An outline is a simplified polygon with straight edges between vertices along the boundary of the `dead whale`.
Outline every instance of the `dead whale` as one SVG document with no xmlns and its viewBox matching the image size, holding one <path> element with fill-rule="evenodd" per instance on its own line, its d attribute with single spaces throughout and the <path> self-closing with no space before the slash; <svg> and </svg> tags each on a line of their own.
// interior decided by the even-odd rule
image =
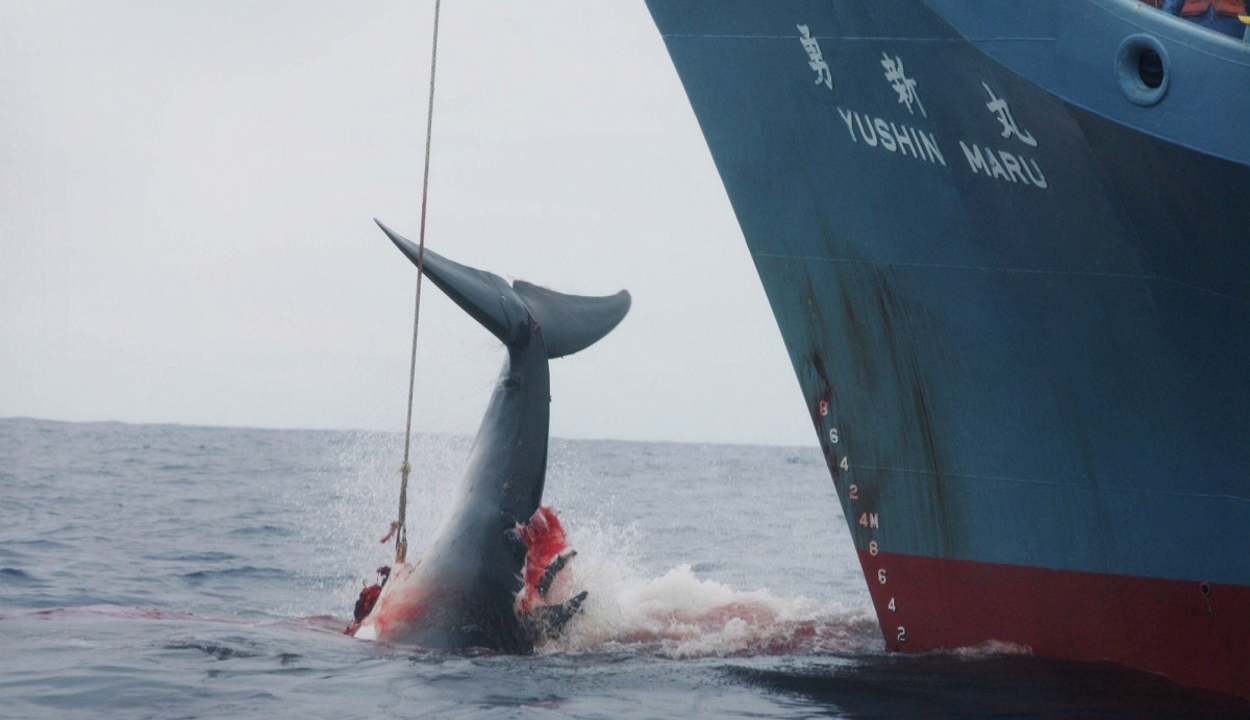
<svg viewBox="0 0 1250 720">
<path fill-rule="evenodd" d="M 519 280 L 511 284 L 495 274 L 461 265 L 425 249 L 423 273 L 465 311 L 505 344 L 509 353 L 472 447 L 468 466 L 451 507 L 430 544 L 415 563 L 396 566 L 372 610 L 354 631 L 355 636 L 443 649 L 484 648 L 509 653 L 530 653 L 538 637 L 558 631 L 579 610 L 585 592 L 557 604 L 546 597 L 556 575 L 571 556 L 558 519 L 550 509 L 541 507 L 547 461 L 550 395 L 549 360 L 581 351 L 606 335 L 625 317 L 631 302 L 626 290 L 605 298 L 562 294 Z M 418 247 L 378 221 L 378 225 L 414 264 L 418 264 Z"/>
</svg>

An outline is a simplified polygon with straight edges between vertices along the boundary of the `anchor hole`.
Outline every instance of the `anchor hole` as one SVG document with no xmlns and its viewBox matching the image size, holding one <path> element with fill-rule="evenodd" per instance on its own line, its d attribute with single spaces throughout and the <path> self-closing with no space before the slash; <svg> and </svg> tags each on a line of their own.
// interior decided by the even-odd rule
<svg viewBox="0 0 1250 720">
<path fill-rule="evenodd" d="M 1119 87 L 1126 99 L 1137 105 L 1145 107 L 1156 105 L 1164 98 L 1170 83 L 1171 68 L 1167 51 L 1157 38 L 1143 33 L 1126 37 L 1117 50 L 1114 65 Z"/>
<path fill-rule="evenodd" d="M 1145 86 L 1152 89 L 1158 88 L 1162 85 L 1165 73 L 1162 59 L 1155 50 L 1147 48 L 1138 56 L 1138 71 L 1139 77 Z"/>
</svg>

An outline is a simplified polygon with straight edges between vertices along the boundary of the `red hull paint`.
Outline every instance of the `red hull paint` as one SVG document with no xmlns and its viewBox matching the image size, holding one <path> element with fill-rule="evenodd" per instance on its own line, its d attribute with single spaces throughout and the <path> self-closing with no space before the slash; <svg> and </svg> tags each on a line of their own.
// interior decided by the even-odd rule
<svg viewBox="0 0 1250 720">
<path fill-rule="evenodd" d="M 991 639 L 1027 646 L 1037 655 L 1078 660 L 1111 660 L 1127 666 L 1163 674 L 1181 684 L 1229 692 L 1250 698 L 1250 587 L 1035 568 L 884 553 L 858 551 L 888 649 L 909 652 L 972 646 Z"/>
</svg>

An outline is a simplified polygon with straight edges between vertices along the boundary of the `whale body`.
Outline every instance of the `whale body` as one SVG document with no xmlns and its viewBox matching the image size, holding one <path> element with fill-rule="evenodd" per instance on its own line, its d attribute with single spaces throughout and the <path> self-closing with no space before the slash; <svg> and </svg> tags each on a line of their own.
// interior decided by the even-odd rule
<svg viewBox="0 0 1250 720">
<path fill-rule="evenodd" d="M 415 563 L 396 566 L 372 610 L 354 631 L 356 637 L 445 649 L 484 648 L 507 653 L 528 653 L 541 636 L 558 631 L 578 610 L 586 592 L 559 603 L 546 601 L 553 577 L 571 557 L 555 512 L 541 506 L 546 471 L 550 401 L 549 360 L 581 351 L 606 335 L 624 318 L 631 304 L 627 291 L 604 297 L 570 296 L 518 280 L 511 284 L 497 275 L 456 263 L 425 248 L 422 264 L 417 246 L 375 220 L 396 246 L 460 307 L 505 344 L 509 352 L 473 445 L 468 466 L 449 511 L 431 542 Z"/>
</svg>

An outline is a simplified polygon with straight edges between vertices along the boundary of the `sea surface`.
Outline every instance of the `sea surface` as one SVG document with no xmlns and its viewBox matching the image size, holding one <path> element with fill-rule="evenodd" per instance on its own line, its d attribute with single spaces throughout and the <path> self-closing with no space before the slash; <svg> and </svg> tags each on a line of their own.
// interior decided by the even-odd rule
<svg viewBox="0 0 1250 720">
<path fill-rule="evenodd" d="M 816 448 L 552 440 L 545 503 L 556 508 L 578 554 L 563 579 L 591 593 L 565 636 L 522 658 L 479 652 L 449 653 L 356 640 L 343 634 L 357 592 L 393 551 L 378 542 L 395 514 L 402 437 L 383 434 L 0 419 L 0 717 L 7 718 L 938 718 L 1124 718 L 1247 717 L 1247 706 L 1223 696 L 1180 688 L 1167 680 L 1105 663 L 1068 663 L 1035 658 L 1026 649 L 998 643 L 918 656 L 887 655 L 832 485 Z M 472 440 L 453 436 L 418 436 L 414 442 L 409 524 L 414 555 L 427 542 L 463 470 Z"/>
</svg>

